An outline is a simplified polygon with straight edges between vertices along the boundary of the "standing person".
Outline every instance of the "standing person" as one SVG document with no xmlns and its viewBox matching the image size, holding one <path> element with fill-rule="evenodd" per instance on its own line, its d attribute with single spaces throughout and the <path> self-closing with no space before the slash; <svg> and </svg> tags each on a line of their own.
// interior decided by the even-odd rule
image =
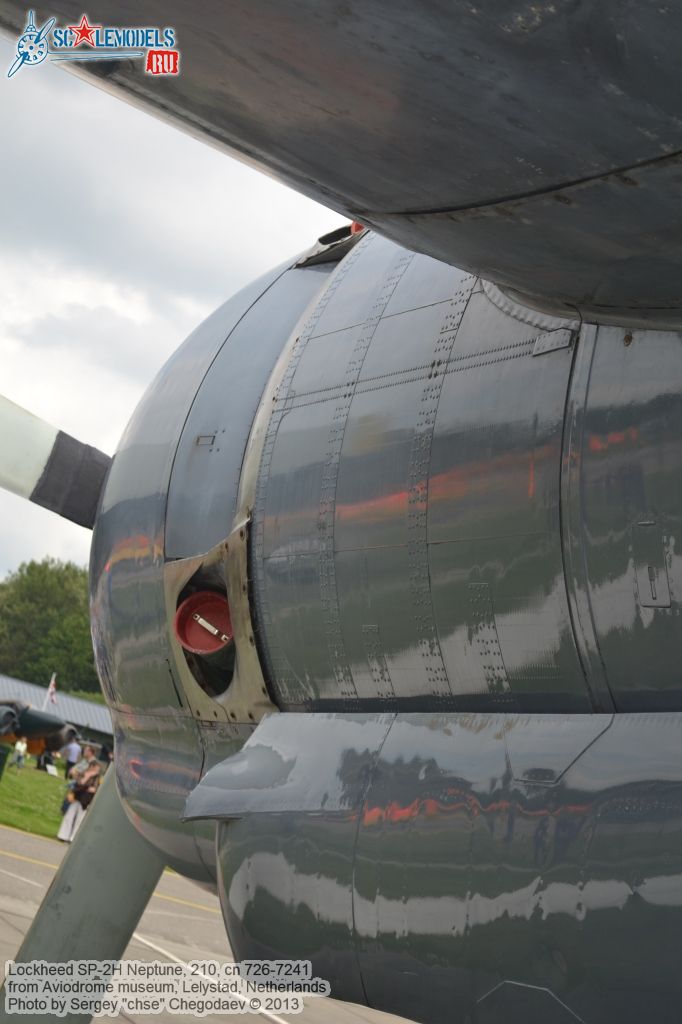
<svg viewBox="0 0 682 1024">
<path fill-rule="evenodd" d="M 83 750 L 83 758 L 71 771 L 70 776 L 73 781 L 73 787 L 69 792 L 67 799 L 67 808 L 64 814 L 57 836 L 60 840 L 71 843 L 81 823 L 85 812 L 93 799 L 100 781 L 101 766 L 95 755 L 95 749 L 87 744 Z"/>
<path fill-rule="evenodd" d="M 47 771 L 47 766 L 54 766 L 54 760 L 51 751 L 45 746 L 37 758 L 36 767 L 38 770 Z"/>
<path fill-rule="evenodd" d="M 83 759 L 73 771 L 75 782 L 74 793 L 83 810 L 87 809 L 95 794 L 100 781 L 102 766 L 97 758 L 95 748 L 87 744 L 83 750 Z"/>
<path fill-rule="evenodd" d="M 27 753 L 27 741 L 25 736 L 23 736 L 18 738 L 14 746 L 14 754 L 10 766 L 14 765 L 20 770 L 24 765 Z"/>
<path fill-rule="evenodd" d="M 75 733 L 69 743 L 59 752 L 65 759 L 65 778 L 68 779 L 73 768 L 77 765 L 81 758 L 81 745 L 76 741 Z"/>
</svg>

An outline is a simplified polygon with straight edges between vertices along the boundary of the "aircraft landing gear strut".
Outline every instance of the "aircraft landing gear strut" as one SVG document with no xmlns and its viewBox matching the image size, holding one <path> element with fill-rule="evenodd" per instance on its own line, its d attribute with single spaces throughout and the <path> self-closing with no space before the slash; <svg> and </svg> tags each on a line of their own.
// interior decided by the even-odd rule
<svg viewBox="0 0 682 1024">
<path fill-rule="evenodd" d="M 158 854 L 136 831 L 126 816 L 116 791 L 115 774 L 111 767 L 105 777 L 96 798 L 52 882 L 15 958 L 16 963 L 40 960 L 58 963 L 70 960 L 117 960 L 122 956 L 164 868 L 164 864 Z M 0 995 L 0 1020 L 25 1024 L 53 1024 L 57 1018 L 51 1014 L 23 1015 L 16 1017 L 5 1014 L 4 987 Z M 58 1019 L 64 1024 L 89 1024 L 90 1015 L 73 1014 Z"/>
</svg>

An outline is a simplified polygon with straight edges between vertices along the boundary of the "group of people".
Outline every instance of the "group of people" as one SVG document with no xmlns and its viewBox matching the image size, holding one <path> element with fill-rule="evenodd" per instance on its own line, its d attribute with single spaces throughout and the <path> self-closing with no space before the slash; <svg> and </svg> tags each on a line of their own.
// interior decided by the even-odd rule
<svg viewBox="0 0 682 1024">
<path fill-rule="evenodd" d="M 72 841 L 81 823 L 85 813 L 95 795 L 100 782 L 103 767 L 96 755 L 95 749 L 89 745 L 85 745 L 82 750 L 75 738 L 61 751 L 65 761 L 65 776 L 67 780 L 67 790 L 62 806 L 63 818 L 56 837 L 66 843 Z"/>
<path fill-rule="evenodd" d="M 72 841 L 97 790 L 103 773 L 112 757 L 107 747 L 102 747 L 98 758 L 95 747 L 89 744 L 82 747 L 74 736 L 56 756 L 64 760 L 64 773 L 67 783 L 66 793 L 62 805 L 62 821 L 56 837 L 65 842 Z M 26 763 L 28 748 L 26 737 L 20 736 L 15 743 L 13 755 L 10 765 L 20 770 Z M 54 765 L 53 757 L 46 747 L 37 760 L 36 768 L 46 770 L 48 764 Z"/>
</svg>

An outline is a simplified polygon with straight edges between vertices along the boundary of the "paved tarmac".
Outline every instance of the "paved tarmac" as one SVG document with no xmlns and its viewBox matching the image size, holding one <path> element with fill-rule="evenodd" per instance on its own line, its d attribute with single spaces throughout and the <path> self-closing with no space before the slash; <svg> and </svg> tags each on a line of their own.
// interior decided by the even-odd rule
<svg viewBox="0 0 682 1024">
<path fill-rule="evenodd" d="M 184 964 L 193 959 L 213 959 L 223 963 L 232 962 L 218 899 L 195 884 L 167 870 L 161 878 L 123 958 Z M 0 826 L 0 983 L 4 976 L 4 963 L 15 955 L 40 903 L 67 848 L 57 841 Z M 208 1015 L 206 1021 L 233 1021 L 237 1024 L 312 1024 L 396 1024 L 403 1019 L 372 1011 L 367 1008 L 314 997 L 308 1000 L 301 1015 L 267 1014 Z M 185 1015 L 165 1013 L 96 1018 L 103 1024 L 189 1024 L 198 1018 L 193 1014 Z M 19 1024 L 26 1017 L 10 1016 Z"/>
</svg>

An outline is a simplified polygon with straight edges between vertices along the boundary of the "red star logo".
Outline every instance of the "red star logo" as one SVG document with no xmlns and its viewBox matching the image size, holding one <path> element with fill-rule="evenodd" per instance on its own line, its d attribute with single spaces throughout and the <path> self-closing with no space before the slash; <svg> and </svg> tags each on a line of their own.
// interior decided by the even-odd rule
<svg viewBox="0 0 682 1024">
<path fill-rule="evenodd" d="M 92 46 L 96 45 L 93 39 L 93 34 L 96 29 L 101 29 L 103 25 L 90 25 L 86 14 L 83 14 L 79 25 L 72 25 L 66 26 L 75 33 L 75 39 L 72 45 L 74 48 L 79 46 L 82 42 Z"/>
</svg>

